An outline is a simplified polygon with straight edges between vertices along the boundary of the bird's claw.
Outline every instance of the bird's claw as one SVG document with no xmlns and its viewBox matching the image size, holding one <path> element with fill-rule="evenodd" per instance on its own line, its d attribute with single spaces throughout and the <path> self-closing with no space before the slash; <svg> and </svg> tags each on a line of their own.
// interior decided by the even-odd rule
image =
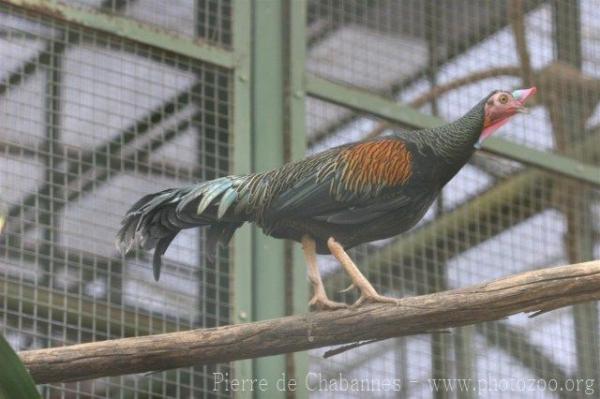
<svg viewBox="0 0 600 399">
<path fill-rule="evenodd" d="M 356 287 L 353 282 L 352 284 L 351 284 L 346 288 L 337 292 L 341 293 L 345 293 L 348 292 L 354 288 L 356 288 Z"/>
<path fill-rule="evenodd" d="M 366 294 L 362 293 L 358 300 L 354 302 L 351 306 L 353 308 L 359 307 L 365 303 L 392 303 L 397 305 L 399 303 L 399 299 L 385 296 L 377 294 Z"/>
<path fill-rule="evenodd" d="M 348 308 L 348 305 L 344 303 L 333 301 L 326 297 L 315 295 L 309 302 L 309 306 L 314 309 L 319 311 L 328 310 L 336 310 L 341 309 Z"/>
</svg>

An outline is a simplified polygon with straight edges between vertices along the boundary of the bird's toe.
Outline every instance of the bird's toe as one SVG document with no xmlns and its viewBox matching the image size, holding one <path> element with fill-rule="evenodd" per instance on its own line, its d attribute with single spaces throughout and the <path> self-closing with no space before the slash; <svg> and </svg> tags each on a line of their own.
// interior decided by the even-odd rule
<svg viewBox="0 0 600 399">
<path fill-rule="evenodd" d="M 362 294 L 357 301 L 352 304 L 352 307 L 355 308 L 360 306 L 366 303 L 385 303 L 398 304 L 400 299 L 385 296 L 377 294 Z"/>
<path fill-rule="evenodd" d="M 334 310 L 343 309 L 348 307 L 348 305 L 344 303 L 333 301 L 325 297 L 315 295 L 310 301 L 309 304 L 312 309 L 321 311 L 324 310 Z"/>
<path fill-rule="evenodd" d="M 356 288 L 355 284 L 353 283 L 351 284 L 346 288 L 338 291 L 340 293 L 345 293 L 350 291 L 355 288 Z"/>
</svg>

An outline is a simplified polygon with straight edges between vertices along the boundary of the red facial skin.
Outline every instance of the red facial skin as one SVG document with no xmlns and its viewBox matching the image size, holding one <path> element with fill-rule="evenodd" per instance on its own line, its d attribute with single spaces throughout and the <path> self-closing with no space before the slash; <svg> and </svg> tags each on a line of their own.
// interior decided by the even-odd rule
<svg viewBox="0 0 600 399">
<path fill-rule="evenodd" d="M 496 93 L 489 98 L 485 105 L 484 127 L 478 143 L 479 144 L 488 137 L 495 131 L 508 122 L 511 117 L 520 112 L 526 112 L 524 105 L 527 99 L 536 93 L 536 87 L 528 89 L 520 90 L 513 92 L 520 97 L 517 100 L 511 93 L 502 91 Z"/>
</svg>

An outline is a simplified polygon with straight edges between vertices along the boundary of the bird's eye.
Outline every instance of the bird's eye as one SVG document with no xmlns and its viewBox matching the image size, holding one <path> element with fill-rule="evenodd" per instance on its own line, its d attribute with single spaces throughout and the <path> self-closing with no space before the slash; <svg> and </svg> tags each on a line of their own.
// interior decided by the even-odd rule
<svg viewBox="0 0 600 399">
<path fill-rule="evenodd" d="M 508 95 L 504 94 L 503 94 L 499 96 L 498 100 L 500 104 L 506 104 L 508 101 L 509 100 Z"/>
</svg>

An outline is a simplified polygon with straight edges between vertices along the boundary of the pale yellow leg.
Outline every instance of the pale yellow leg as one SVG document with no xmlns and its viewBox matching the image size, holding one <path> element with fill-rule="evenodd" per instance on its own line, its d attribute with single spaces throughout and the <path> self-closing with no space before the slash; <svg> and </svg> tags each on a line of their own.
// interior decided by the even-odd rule
<svg viewBox="0 0 600 399">
<path fill-rule="evenodd" d="M 327 242 L 330 251 L 342 265 L 352 280 L 354 286 L 360 290 L 361 295 L 357 301 L 352 306 L 358 306 L 365 302 L 384 303 L 398 303 L 398 299 L 384 296 L 378 294 L 371 284 L 361 272 L 340 244 L 332 237 Z"/>
<path fill-rule="evenodd" d="M 312 285 L 314 294 L 308 305 L 320 310 L 332 310 L 346 308 L 346 304 L 333 301 L 327 297 L 325 290 L 318 267 L 316 259 L 316 244 L 314 240 L 306 235 L 302 237 L 302 245 L 308 269 L 308 277 Z"/>
</svg>

